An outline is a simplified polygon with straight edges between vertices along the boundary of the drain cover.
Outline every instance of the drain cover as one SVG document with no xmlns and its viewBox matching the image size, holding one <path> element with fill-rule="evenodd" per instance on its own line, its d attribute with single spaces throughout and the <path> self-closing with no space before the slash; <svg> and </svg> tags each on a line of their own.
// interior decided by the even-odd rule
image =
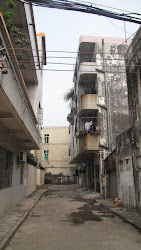
<svg viewBox="0 0 141 250">
<path fill-rule="evenodd" d="M 38 211 L 34 211 L 33 213 L 33 210 L 30 214 L 30 216 L 39 217 L 44 214 L 42 213 L 44 212 Z"/>
</svg>

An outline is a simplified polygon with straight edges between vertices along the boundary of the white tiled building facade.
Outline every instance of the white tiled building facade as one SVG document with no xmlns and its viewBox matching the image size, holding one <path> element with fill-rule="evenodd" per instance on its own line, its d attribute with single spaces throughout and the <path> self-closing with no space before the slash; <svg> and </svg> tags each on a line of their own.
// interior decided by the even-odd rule
<svg viewBox="0 0 141 250">
<path fill-rule="evenodd" d="M 42 68 L 45 61 L 40 59 L 38 51 L 38 46 L 34 22 L 32 6 L 26 5 L 20 2 L 16 2 L 16 6 L 15 13 L 16 13 L 14 22 L 19 24 L 23 27 L 21 31 L 26 33 L 31 42 L 29 49 L 31 63 L 24 69 L 20 71 L 14 49 L 15 45 L 6 28 L 4 20 L 0 12 L 0 216 L 1 216 L 12 208 L 25 197 L 27 176 L 26 169 L 26 155 L 28 151 L 39 149 L 40 145 L 40 124 L 38 124 L 38 115 L 39 111 L 42 107 Z M 45 35 L 40 34 L 40 49 L 45 49 L 45 39 Z M 31 71 L 27 68 L 34 68 L 36 69 Z M 29 22 L 33 24 L 29 29 Z M 40 57 L 45 58 L 45 55 L 41 54 Z M 37 57 L 34 57 L 35 53 Z M 38 62 L 38 67 L 36 63 L 36 62 Z M 33 49 L 35 49 L 33 53 Z"/>
</svg>

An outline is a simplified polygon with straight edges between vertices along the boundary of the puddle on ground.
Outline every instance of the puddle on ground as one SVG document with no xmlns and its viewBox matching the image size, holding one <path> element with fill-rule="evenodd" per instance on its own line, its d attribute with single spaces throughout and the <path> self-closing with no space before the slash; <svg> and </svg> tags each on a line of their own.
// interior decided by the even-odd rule
<svg viewBox="0 0 141 250">
<path fill-rule="evenodd" d="M 67 219 L 68 217 L 69 221 L 75 224 L 80 224 L 85 222 L 86 221 L 101 221 L 102 219 L 99 215 L 95 215 L 92 211 L 93 211 L 93 205 L 89 204 L 90 203 L 87 201 L 88 203 L 84 204 L 83 206 L 78 208 L 80 211 L 76 212 L 71 212 L 68 216 L 67 214 Z M 84 203 L 84 198 L 83 201 Z M 86 200 L 85 201 L 86 203 Z"/>
<path fill-rule="evenodd" d="M 99 217 L 101 216 L 96 215 L 95 216 L 91 210 L 84 210 L 86 211 L 71 212 L 71 214 L 67 216 L 70 222 L 74 223 L 75 224 L 80 224 L 85 222 L 86 221 L 100 221 L 103 220 Z"/>
<path fill-rule="evenodd" d="M 76 197 L 73 201 L 83 202 L 85 203 L 82 207 L 76 208 L 80 211 L 76 212 L 72 212 L 68 215 L 66 215 L 70 222 L 76 224 L 80 224 L 85 222 L 86 221 L 101 221 L 103 220 L 102 217 L 115 217 L 115 215 L 114 215 L 106 209 L 100 204 L 95 201 L 96 200 L 90 199 L 85 199 L 80 197 Z"/>
</svg>

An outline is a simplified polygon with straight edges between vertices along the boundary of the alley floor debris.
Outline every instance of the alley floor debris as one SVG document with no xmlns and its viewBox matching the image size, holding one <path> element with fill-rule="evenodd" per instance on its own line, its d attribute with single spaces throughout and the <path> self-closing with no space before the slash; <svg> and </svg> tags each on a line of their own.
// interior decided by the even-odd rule
<svg viewBox="0 0 141 250">
<path fill-rule="evenodd" d="M 49 250 L 60 250 L 65 249 L 84 250 L 88 249 L 90 250 L 97 249 L 108 250 L 126 249 L 130 250 L 135 249 L 139 250 L 141 245 L 141 240 L 140 233 L 135 229 L 116 216 L 111 210 L 106 207 L 106 203 L 101 205 L 104 201 L 98 194 L 91 191 L 87 191 L 75 185 L 52 185 L 48 189 L 30 212 L 26 219 L 9 243 L 6 249 L 9 250 L 23 250 L 27 249 L 30 250 L 34 249 Z M 112 204 L 114 210 L 114 204 L 110 201 L 106 199 L 108 204 Z"/>
</svg>

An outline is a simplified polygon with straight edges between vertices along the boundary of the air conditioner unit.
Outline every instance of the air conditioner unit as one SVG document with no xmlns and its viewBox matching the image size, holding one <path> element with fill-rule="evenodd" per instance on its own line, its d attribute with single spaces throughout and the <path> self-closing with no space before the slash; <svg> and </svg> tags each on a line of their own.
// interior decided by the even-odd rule
<svg viewBox="0 0 141 250">
<path fill-rule="evenodd" d="M 24 162 L 26 162 L 27 156 L 26 152 L 20 152 L 19 155 L 19 161 Z"/>
</svg>

